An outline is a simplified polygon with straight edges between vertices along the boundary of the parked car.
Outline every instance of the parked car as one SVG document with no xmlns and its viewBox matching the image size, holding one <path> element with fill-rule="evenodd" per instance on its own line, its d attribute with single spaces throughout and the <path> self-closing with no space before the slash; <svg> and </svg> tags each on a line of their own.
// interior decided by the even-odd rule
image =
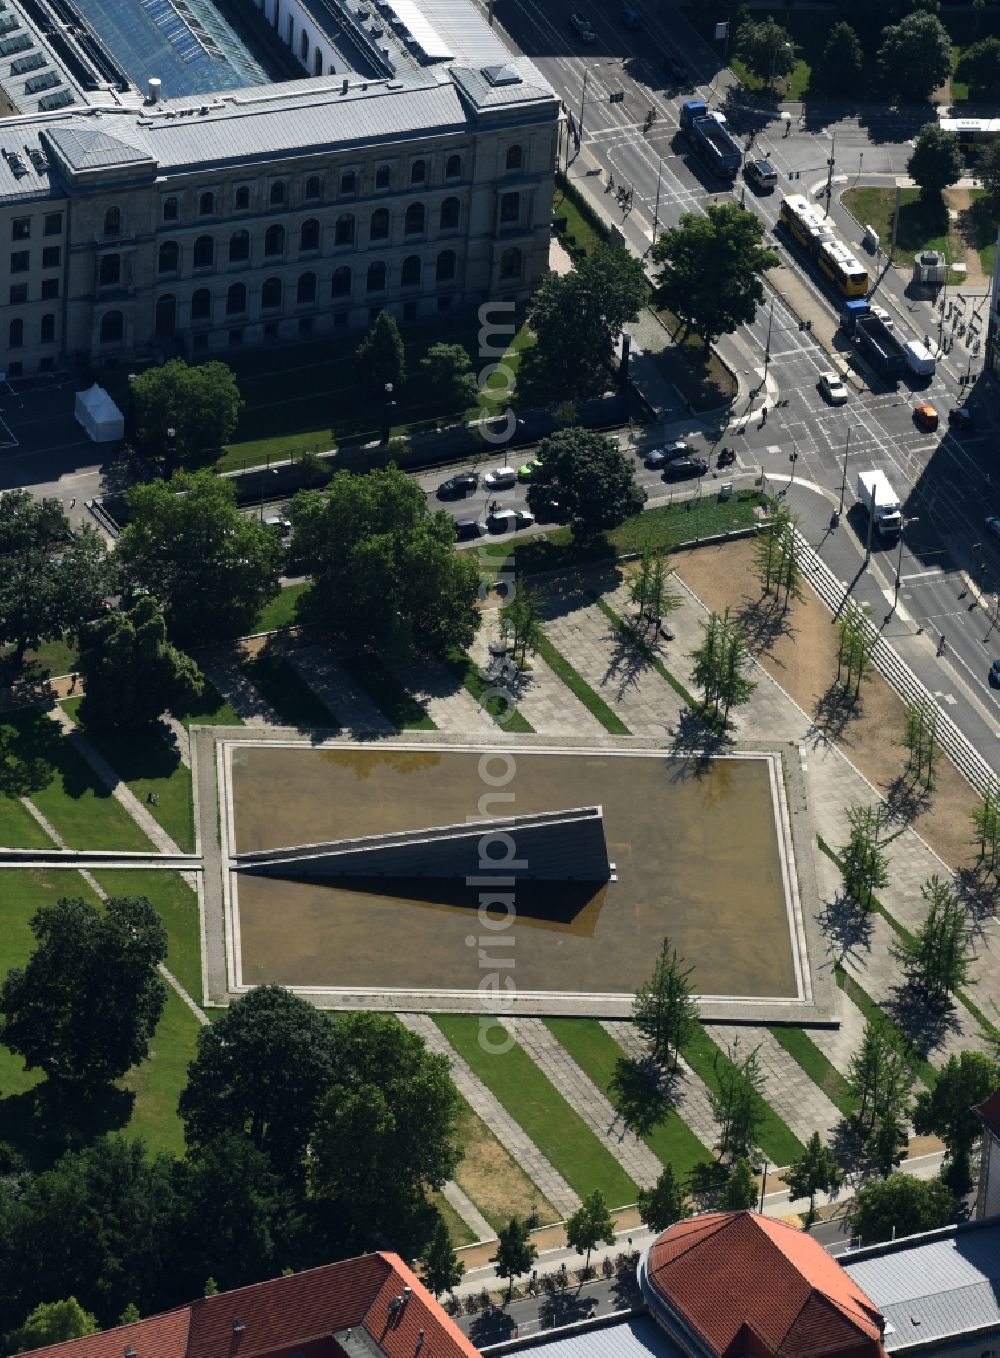
<svg viewBox="0 0 1000 1358">
<path fill-rule="evenodd" d="M 688 456 L 691 447 L 683 440 L 676 440 L 648 451 L 643 459 L 647 468 L 655 469 L 661 468 L 671 461 Z"/>
<path fill-rule="evenodd" d="M 1000 517 L 994 516 L 989 516 L 984 520 L 986 531 L 999 540 L 1000 540 Z"/>
<path fill-rule="evenodd" d="M 996 686 L 1000 685 L 1000 659 L 995 659 L 991 665 L 989 673 L 989 679 L 991 686 Z"/>
<path fill-rule="evenodd" d="M 499 467 L 484 475 L 483 484 L 489 490 L 513 487 L 517 482 L 517 470 L 513 467 Z"/>
<path fill-rule="evenodd" d="M 663 472 L 663 478 L 669 481 L 687 479 L 692 477 L 704 475 L 708 470 L 708 463 L 702 458 L 680 458 L 668 462 Z"/>
<path fill-rule="evenodd" d="M 588 44 L 596 42 L 596 34 L 593 29 L 588 18 L 580 12 L 572 12 L 569 17 L 569 23 L 581 42 Z"/>
<path fill-rule="evenodd" d="M 264 525 L 278 531 L 283 538 L 291 534 L 292 524 L 286 517 L 277 515 L 270 515 L 264 517 L 262 521 Z"/>
<path fill-rule="evenodd" d="M 472 471 L 451 476 L 440 485 L 437 492 L 438 497 L 444 499 L 463 497 L 478 487 L 478 475 Z"/>
<path fill-rule="evenodd" d="M 821 393 L 830 404 L 837 405 L 845 404 L 848 399 L 848 390 L 840 377 L 834 370 L 821 373 L 818 383 L 818 387 Z"/>
<path fill-rule="evenodd" d="M 489 532 L 497 534 L 520 530 L 531 526 L 535 521 L 534 515 L 526 510 L 502 509 L 489 514 L 486 522 Z"/>
<path fill-rule="evenodd" d="M 948 422 L 951 427 L 961 431 L 965 431 L 974 428 L 974 417 L 964 404 L 950 409 L 948 413 Z"/>
<path fill-rule="evenodd" d="M 939 416 L 935 407 L 928 402 L 922 402 L 914 408 L 913 417 L 918 426 L 925 431 L 930 432 L 937 430 L 939 423 Z"/>
<path fill-rule="evenodd" d="M 540 459 L 535 458 L 518 468 L 518 479 L 523 482 L 527 482 L 531 480 L 542 465 Z"/>
<path fill-rule="evenodd" d="M 455 521 L 456 538 L 460 541 L 466 541 L 480 538 L 486 531 L 486 522 L 479 520 L 464 518 Z"/>
</svg>

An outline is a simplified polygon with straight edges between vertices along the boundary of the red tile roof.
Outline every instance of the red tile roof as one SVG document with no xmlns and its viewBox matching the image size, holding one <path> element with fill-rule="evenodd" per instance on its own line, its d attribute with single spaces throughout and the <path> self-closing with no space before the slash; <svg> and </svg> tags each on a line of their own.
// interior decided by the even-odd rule
<svg viewBox="0 0 1000 1358">
<path fill-rule="evenodd" d="M 722 1357 L 792 1358 L 883 1358 L 880 1312 L 830 1255 L 808 1233 L 752 1212 L 701 1214 L 671 1227 L 652 1245 L 647 1263 L 647 1279 L 668 1304 L 697 1333 L 710 1351 Z"/>
<path fill-rule="evenodd" d="M 175 1310 L 94 1335 L 32 1351 L 53 1358 L 124 1358 L 129 1346 L 138 1358 L 256 1358 L 308 1350 L 307 1358 L 343 1358 L 345 1352 L 332 1336 L 349 1328 L 362 1328 L 388 1358 L 479 1358 L 478 1352 L 399 1257 L 386 1252 L 339 1262 L 197 1300 Z M 410 1287 L 409 1298 L 393 1312 L 390 1305 Z"/>
<path fill-rule="evenodd" d="M 1000 1139 L 1000 1088 L 989 1097 L 989 1098 L 979 1105 L 974 1106 L 974 1110 L 978 1113 L 985 1126 L 996 1136 Z"/>
</svg>

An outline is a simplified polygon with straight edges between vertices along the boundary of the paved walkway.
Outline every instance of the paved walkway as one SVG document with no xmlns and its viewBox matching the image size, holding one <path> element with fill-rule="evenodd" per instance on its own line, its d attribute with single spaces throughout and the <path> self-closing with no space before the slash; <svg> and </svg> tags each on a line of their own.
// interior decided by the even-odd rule
<svg viewBox="0 0 1000 1358">
<path fill-rule="evenodd" d="M 515 669 L 514 693 L 518 709 L 537 733 L 571 735 L 607 734 L 603 726 L 552 670 L 539 654 L 529 657 L 530 670 L 522 675 Z M 504 676 L 505 659 L 491 656 L 489 646 L 499 638 L 498 610 L 488 610 L 484 613 L 483 622 L 469 653 L 483 672 L 489 676 L 496 675 L 498 684 L 506 685 L 509 681 Z"/>
<path fill-rule="evenodd" d="M 493 1241 L 497 1239 L 496 1233 L 474 1203 L 455 1181 L 447 1181 L 442 1188 L 442 1195 L 475 1234 L 477 1242 Z"/>
<path fill-rule="evenodd" d="M 679 1066 L 683 1076 L 675 1083 L 672 1099 L 673 1107 L 707 1151 L 711 1151 L 718 1139 L 718 1129 L 712 1110 L 709 1092 L 706 1085 L 682 1059 Z M 618 1020 L 609 1020 L 601 1023 L 604 1028 L 633 1060 L 640 1061 L 649 1056 L 648 1044 L 632 1023 Z"/>
<path fill-rule="evenodd" d="M 400 1013 L 396 1016 L 412 1031 L 423 1037 L 429 1049 L 445 1055 L 449 1060 L 452 1077 L 459 1091 L 475 1112 L 490 1129 L 541 1192 L 564 1218 L 581 1206 L 581 1200 L 492 1093 L 448 1042 L 443 1033 L 428 1015 Z"/>
<path fill-rule="evenodd" d="M 392 734 L 395 729 L 385 716 L 331 653 L 322 647 L 302 647 L 289 651 L 286 658 L 292 667 L 330 713 L 334 723 L 346 728 L 346 732 L 362 736 Z"/>
<path fill-rule="evenodd" d="M 280 726 L 284 725 L 280 717 L 261 695 L 242 669 L 247 657 L 238 642 L 199 658 L 199 664 L 206 677 L 240 717 L 245 724 L 252 726 L 269 725 Z"/>
<path fill-rule="evenodd" d="M 425 709 L 439 730 L 451 733 L 472 733 L 486 731 L 496 732 L 500 729 L 489 715 L 444 665 L 430 658 L 424 658 L 411 664 L 400 677 L 405 686 Z"/>
<path fill-rule="evenodd" d="M 662 1163 L 644 1143 L 628 1129 L 605 1095 L 601 1092 L 540 1019 L 519 1018 L 515 1021 L 501 1020 L 519 1044 L 568 1103 L 580 1116 L 605 1148 L 640 1187 L 652 1187 L 663 1169 Z"/>
</svg>

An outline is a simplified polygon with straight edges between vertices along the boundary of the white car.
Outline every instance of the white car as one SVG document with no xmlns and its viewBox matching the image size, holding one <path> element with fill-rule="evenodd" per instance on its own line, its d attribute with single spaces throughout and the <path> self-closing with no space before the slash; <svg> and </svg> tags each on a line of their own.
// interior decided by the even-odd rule
<svg viewBox="0 0 1000 1358">
<path fill-rule="evenodd" d="M 991 535 L 1000 540 L 1000 517 L 990 516 L 985 518 L 985 526 L 987 530 Z"/>
<path fill-rule="evenodd" d="M 819 390 L 828 402 L 834 405 L 840 405 L 846 403 L 848 399 L 848 391 L 842 380 L 836 372 L 829 371 L 821 374 L 818 383 Z"/>
<path fill-rule="evenodd" d="M 517 481 L 517 469 L 513 467 L 499 467 L 486 474 L 483 480 L 483 484 L 488 490 L 513 487 Z"/>
</svg>

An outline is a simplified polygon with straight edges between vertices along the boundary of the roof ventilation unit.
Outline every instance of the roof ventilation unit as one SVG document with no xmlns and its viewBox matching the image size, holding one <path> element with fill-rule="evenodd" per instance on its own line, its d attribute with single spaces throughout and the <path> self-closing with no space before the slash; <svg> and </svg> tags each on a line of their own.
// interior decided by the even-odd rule
<svg viewBox="0 0 1000 1358">
<path fill-rule="evenodd" d="M 153 104 L 158 103 L 161 97 L 161 80 L 156 77 L 150 77 L 148 81 L 147 90 L 147 97 L 148 103 Z"/>
</svg>

